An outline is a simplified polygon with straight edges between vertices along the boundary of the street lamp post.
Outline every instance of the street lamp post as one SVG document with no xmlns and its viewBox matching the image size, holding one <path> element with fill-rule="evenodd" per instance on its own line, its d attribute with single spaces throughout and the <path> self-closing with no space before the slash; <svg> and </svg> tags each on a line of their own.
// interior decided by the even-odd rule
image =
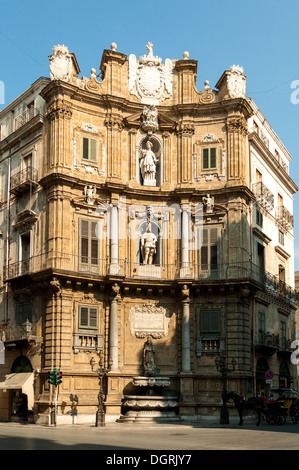
<svg viewBox="0 0 299 470">
<path fill-rule="evenodd" d="M 222 402 L 223 402 L 220 413 L 220 424 L 229 424 L 229 412 L 226 404 L 227 400 L 226 395 L 227 397 L 227 378 L 228 374 L 234 371 L 237 363 L 237 361 L 234 357 L 231 362 L 232 368 L 228 367 L 227 359 L 227 355 L 221 355 L 220 357 L 216 356 L 215 362 L 217 370 L 222 374 L 223 385 L 222 396 Z"/>
<path fill-rule="evenodd" d="M 98 403 L 98 407 L 96 415 L 96 421 L 95 426 L 98 427 L 104 427 L 105 425 L 105 404 L 104 406 L 105 395 L 103 385 L 103 380 L 104 378 L 110 370 L 112 361 L 109 358 L 109 367 L 105 369 L 103 362 L 103 353 L 101 350 L 100 355 L 99 364 L 99 368 L 96 372 L 98 373 L 99 379 L 99 386 Z M 94 358 L 92 358 L 90 362 L 93 370 L 93 368 L 95 362 Z"/>
</svg>

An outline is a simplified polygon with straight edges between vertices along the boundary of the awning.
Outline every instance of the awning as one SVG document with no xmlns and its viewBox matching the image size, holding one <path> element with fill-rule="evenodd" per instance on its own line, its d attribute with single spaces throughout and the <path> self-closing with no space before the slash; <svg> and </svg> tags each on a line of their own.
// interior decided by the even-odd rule
<svg viewBox="0 0 299 470">
<path fill-rule="evenodd" d="M 0 390 L 21 389 L 23 393 L 27 395 L 28 405 L 29 410 L 33 408 L 34 402 L 34 372 L 28 373 L 14 373 L 6 375 L 4 379 L 0 384 Z"/>
</svg>

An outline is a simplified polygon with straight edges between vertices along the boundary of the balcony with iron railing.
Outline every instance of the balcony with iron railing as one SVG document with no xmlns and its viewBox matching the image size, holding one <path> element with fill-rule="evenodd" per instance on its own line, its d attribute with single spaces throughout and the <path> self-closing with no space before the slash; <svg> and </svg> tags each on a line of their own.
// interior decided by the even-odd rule
<svg viewBox="0 0 299 470">
<path fill-rule="evenodd" d="M 287 230 L 291 230 L 292 229 L 294 224 L 293 219 L 293 215 L 282 205 L 281 205 L 276 208 L 276 215 L 275 213 L 277 223 Z"/>
<path fill-rule="evenodd" d="M 255 196 L 256 200 L 256 202 L 269 212 L 274 208 L 274 194 L 260 181 L 254 184 L 253 185 L 253 192 Z"/>
<path fill-rule="evenodd" d="M 255 348 L 256 352 L 258 352 L 262 354 L 271 356 L 272 355 L 276 352 L 278 351 L 279 345 L 279 337 L 273 333 L 264 331 L 265 330 L 258 330 L 256 335 Z"/>
<path fill-rule="evenodd" d="M 56 274 L 78 278 L 79 273 L 82 277 L 109 278 L 120 278 L 130 281 L 146 280 L 150 282 L 185 280 L 189 282 L 198 282 L 202 284 L 210 284 L 229 281 L 234 282 L 254 282 L 258 288 L 265 291 L 271 296 L 290 303 L 299 303 L 299 292 L 274 275 L 250 262 L 223 263 L 214 265 L 190 264 L 189 267 L 164 263 L 160 265 L 145 265 L 137 263 L 131 263 L 127 260 L 112 261 L 108 258 L 104 259 L 56 252 L 48 252 L 11 264 L 4 268 L 4 281 L 11 281 L 16 278 L 27 275 L 32 275 L 39 272 L 52 270 Z"/>
<path fill-rule="evenodd" d="M 24 112 L 17 116 L 14 120 L 14 132 L 23 126 L 35 117 L 35 116 L 40 115 L 40 111 L 37 108 L 33 107 L 28 107 Z"/>
<path fill-rule="evenodd" d="M 28 166 L 14 175 L 10 179 L 10 189 L 11 193 L 16 195 L 28 190 L 36 188 L 38 184 L 38 173 L 36 169 L 31 166 Z"/>
<path fill-rule="evenodd" d="M 6 325 L 2 328 L 2 335 L 1 333 L 2 340 L 6 345 L 14 343 L 23 342 L 28 342 L 41 343 L 44 341 L 40 335 L 40 329 L 38 323 L 32 323 L 27 319 L 25 323 L 22 324 Z"/>
</svg>

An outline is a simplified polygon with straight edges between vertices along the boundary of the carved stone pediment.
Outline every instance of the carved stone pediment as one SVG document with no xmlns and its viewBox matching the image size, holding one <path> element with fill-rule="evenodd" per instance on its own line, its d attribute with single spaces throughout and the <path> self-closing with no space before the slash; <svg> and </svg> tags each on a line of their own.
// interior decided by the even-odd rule
<svg viewBox="0 0 299 470">
<path fill-rule="evenodd" d="M 12 226 L 17 230 L 21 230 L 27 228 L 31 229 L 31 227 L 36 221 L 38 217 L 37 213 L 31 210 L 24 210 L 17 215 L 12 223 Z"/>
</svg>

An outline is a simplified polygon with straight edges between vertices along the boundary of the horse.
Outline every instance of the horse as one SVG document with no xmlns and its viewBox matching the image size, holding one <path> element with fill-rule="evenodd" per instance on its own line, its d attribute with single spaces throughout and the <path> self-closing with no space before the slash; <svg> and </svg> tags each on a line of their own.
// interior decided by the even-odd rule
<svg viewBox="0 0 299 470">
<path fill-rule="evenodd" d="M 256 425 L 259 426 L 264 408 L 264 404 L 263 400 L 256 397 L 251 397 L 246 400 L 237 394 L 233 392 L 228 392 L 222 396 L 225 401 L 233 399 L 239 415 L 240 420 L 239 425 L 243 425 L 243 411 L 252 410 L 256 412 L 258 416 L 258 420 Z"/>
</svg>

